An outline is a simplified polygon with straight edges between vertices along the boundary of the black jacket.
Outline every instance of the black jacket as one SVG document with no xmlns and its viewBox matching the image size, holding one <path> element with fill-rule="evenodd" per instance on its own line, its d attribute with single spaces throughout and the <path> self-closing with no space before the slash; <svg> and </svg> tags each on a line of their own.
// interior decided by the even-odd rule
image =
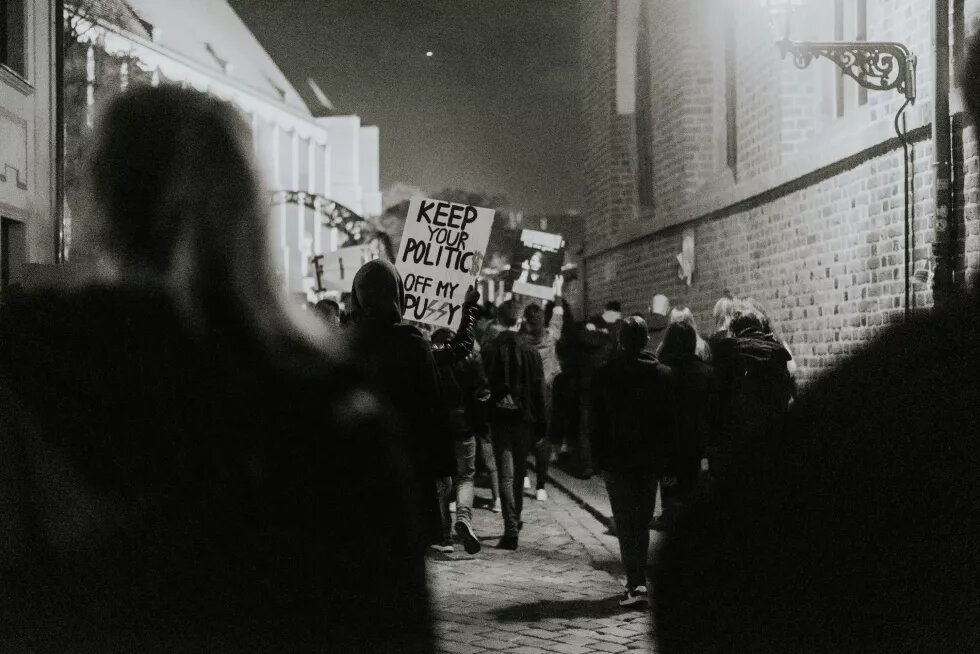
<svg viewBox="0 0 980 654">
<path fill-rule="evenodd" d="M 675 409 L 677 417 L 679 456 L 687 459 L 705 457 L 708 445 L 712 440 L 712 429 L 717 400 L 717 386 L 713 368 L 695 356 L 687 356 L 675 358 L 665 357 L 660 361 L 668 366 L 672 373 L 677 402 Z"/>
<path fill-rule="evenodd" d="M 488 344 L 482 353 L 485 368 L 491 387 L 490 412 L 491 420 L 507 419 L 507 412 L 497 409 L 497 403 L 501 398 L 497 397 L 498 391 L 494 388 L 495 372 L 507 370 L 510 374 L 511 388 L 517 396 L 513 398 L 520 406 L 519 419 L 532 425 L 536 438 L 544 438 L 546 431 L 547 419 L 544 400 L 544 377 L 542 360 L 536 349 L 528 344 L 517 332 L 504 331 Z"/>
<path fill-rule="evenodd" d="M 612 472 L 647 471 L 663 474 L 676 473 L 677 433 L 675 412 L 676 401 L 669 368 L 659 363 L 653 355 L 645 352 L 634 354 L 620 352 L 615 358 L 595 373 L 592 386 L 592 452 L 595 464 L 599 469 Z"/>
<path fill-rule="evenodd" d="M 450 414 L 452 431 L 454 438 L 461 439 L 477 434 L 485 434 L 488 429 L 488 402 L 490 395 L 489 388 L 481 356 L 475 352 L 452 365 L 442 365 L 438 367 L 440 382 L 445 403 Z"/>
<path fill-rule="evenodd" d="M 735 458 L 753 456 L 754 451 L 765 442 L 778 439 L 794 388 L 792 379 L 787 369 L 790 354 L 780 342 L 771 335 L 748 331 L 739 335 L 717 340 L 713 350 L 713 360 L 718 386 L 718 404 L 712 431 L 713 439 L 709 449 L 713 472 L 721 472 L 731 468 Z"/>
<path fill-rule="evenodd" d="M 113 288 L 89 288 L 75 292 L 34 294 L 0 309 L 0 641 L 5 651 L 59 652 L 70 651 L 424 651 L 431 650 L 423 559 L 407 469 L 390 429 L 388 415 L 349 365 L 295 350 L 288 366 L 248 340 L 233 323 L 210 339 L 190 335 L 164 293 Z M 380 535 L 351 527 L 382 505 L 389 528 Z"/>
</svg>

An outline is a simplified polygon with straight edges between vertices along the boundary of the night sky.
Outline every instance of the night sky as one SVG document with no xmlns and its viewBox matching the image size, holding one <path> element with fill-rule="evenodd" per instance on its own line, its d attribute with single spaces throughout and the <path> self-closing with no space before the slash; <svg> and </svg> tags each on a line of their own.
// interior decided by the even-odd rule
<svg viewBox="0 0 980 654">
<path fill-rule="evenodd" d="M 432 192 L 448 187 L 506 195 L 512 206 L 536 213 L 580 208 L 582 200 L 581 165 L 582 132 L 578 107 L 577 27 L 574 0 L 229 0 L 232 5 L 308 103 L 313 96 L 305 80 L 313 77 L 340 113 L 360 114 L 363 123 L 380 126 L 382 191 L 395 181 L 411 184 Z"/>
</svg>

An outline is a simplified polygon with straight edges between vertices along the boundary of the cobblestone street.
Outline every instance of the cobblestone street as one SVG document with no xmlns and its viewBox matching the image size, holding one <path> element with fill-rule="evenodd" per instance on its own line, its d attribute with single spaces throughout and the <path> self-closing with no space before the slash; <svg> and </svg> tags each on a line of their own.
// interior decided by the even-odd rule
<svg viewBox="0 0 980 654">
<path fill-rule="evenodd" d="M 650 635 L 650 616 L 645 608 L 623 608 L 617 604 L 624 582 L 616 538 L 610 535 L 604 525 L 558 489 L 549 489 L 550 500 L 538 503 L 526 491 L 520 547 L 515 553 L 494 548 L 503 531 L 501 516 L 481 508 L 474 511 L 474 528 L 484 547 L 476 556 L 466 555 L 459 543 L 453 556 L 433 555 L 428 562 L 438 638 L 437 651 L 464 654 L 485 652 L 586 654 L 592 652 L 654 651 Z"/>
</svg>

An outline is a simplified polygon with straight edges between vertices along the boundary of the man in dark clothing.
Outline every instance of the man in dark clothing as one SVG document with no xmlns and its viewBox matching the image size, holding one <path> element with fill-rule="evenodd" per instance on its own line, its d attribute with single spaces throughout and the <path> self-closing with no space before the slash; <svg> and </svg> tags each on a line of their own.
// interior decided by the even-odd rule
<svg viewBox="0 0 980 654">
<path fill-rule="evenodd" d="M 718 403 L 712 430 L 713 440 L 709 447 L 709 464 L 712 477 L 717 478 L 730 474 L 737 458 L 749 457 L 779 437 L 794 388 L 793 380 L 787 368 L 791 356 L 781 342 L 765 329 L 763 315 L 749 306 L 743 306 L 737 311 L 730 324 L 731 336 L 720 338 L 714 346 L 713 361 L 718 387 Z"/>
<path fill-rule="evenodd" d="M 483 358 L 490 385 L 490 420 L 500 482 L 505 532 L 497 547 L 503 549 L 516 549 L 518 545 L 518 533 L 522 525 L 523 485 L 530 443 L 544 437 L 546 432 L 543 365 L 540 354 L 520 337 L 517 327 L 519 307 L 515 301 L 509 300 L 499 307 L 498 321 L 505 329 L 483 350 Z"/>
<path fill-rule="evenodd" d="M 456 502 L 456 519 L 454 525 L 444 524 L 444 534 L 451 547 L 451 526 L 462 541 L 468 554 L 474 554 L 480 551 L 481 545 L 472 528 L 472 511 L 474 500 L 474 487 L 475 467 L 478 439 L 488 432 L 487 409 L 490 393 L 480 354 L 474 351 L 464 359 L 451 365 L 443 364 L 438 366 L 440 381 L 446 406 L 449 413 L 457 470 L 453 477 L 453 496 Z M 449 342 L 453 336 L 453 332 L 445 327 L 433 333 L 432 339 L 435 346 Z M 444 515 L 448 516 L 449 494 L 442 499 Z"/>
<path fill-rule="evenodd" d="M 614 359 L 596 372 L 592 386 L 593 417 L 592 438 L 595 465 L 603 472 L 612 507 L 623 561 L 627 575 L 627 588 L 620 603 L 625 606 L 646 601 L 646 570 L 649 545 L 649 524 L 653 514 L 656 485 L 660 478 L 674 474 L 676 451 L 676 427 L 669 369 L 643 350 L 649 338 L 647 325 L 641 317 L 629 317 L 619 331 L 620 351 Z"/>
<path fill-rule="evenodd" d="M 586 322 L 579 334 L 582 362 L 579 372 L 579 391 L 581 395 L 579 404 L 581 415 L 579 420 L 580 430 L 575 452 L 576 466 L 575 473 L 578 477 L 588 479 L 593 473 L 592 450 L 590 440 L 590 431 L 592 404 L 591 384 L 594 373 L 608 362 L 615 356 L 619 341 L 619 331 L 623 323 L 621 305 L 618 301 L 611 301 L 606 304 L 604 313 Z"/>
<path fill-rule="evenodd" d="M 673 503 L 665 499 L 665 504 L 682 503 L 689 499 L 696 488 L 699 476 L 707 464 L 706 454 L 707 446 L 711 439 L 711 418 L 716 400 L 716 388 L 713 367 L 697 357 L 697 332 L 691 324 L 686 322 L 674 322 L 667 327 L 660 354 L 660 361 L 671 369 L 677 401 L 675 409 L 678 433 L 677 486 L 667 495 L 673 495 Z"/>
</svg>

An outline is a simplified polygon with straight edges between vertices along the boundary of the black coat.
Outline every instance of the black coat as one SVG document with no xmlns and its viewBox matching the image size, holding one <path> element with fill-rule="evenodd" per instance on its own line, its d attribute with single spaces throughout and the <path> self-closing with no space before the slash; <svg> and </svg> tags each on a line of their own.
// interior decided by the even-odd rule
<svg viewBox="0 0 980 654">
<path fill-rule="evenodd" d="M 713 367 L 694 356 L 681 359 L 662 360 L 672 371 L 677 401 L 675 408 L 677 419 L 679 456 L 686 459 L 702 459 L 706 454 L 708 445 L 712 440 L 712 428 L 717 402 L 717 385 Z"/>
<path fill-rule="evenodd" d="M 673 654 L 703 652 L 938 652 L 946 654 L 975 651 L 980 640 L 980 618 L 977 613 L 980 561 L 980 302 L 941 311 L 889 330 L 876 342 L 809 385 L 790 409 L 782 437 L 741 462 L 744 466 L 730 483 L 720 481 L 713 499 L 684 515 L 657 552 L 654 576 L 658 651 Z"/>
<path fill-rule="evenodd" d="M 597 468 L 612 472 L 641 471 L 667 475 L 676 472 L 677 430 L 675 410 L 676 398 L 669 368 L 659 363 L 653 355 L 643 352 L 636 354 L 620 352 L 615 358 L 595 373 L 592 386 L 592 455 Z"/>
<path fill-rule="evenodd" d="M 206 338 L 189 334 L 165 294 L 139 290 L 91 288 L 69 294 L 48 293 L 29 296 L 0 310 L 0 583 L 0 638 L 6 651 L 429 651 L 431 640 L 421 545 L 407 469 L 384 412 L 351 367 L 298 348 L 275 360 L 233 325 Z M 383 505 L 388 529 L 374 534 L 354 527 Z"/>
<path fill-rule="evenodd" d="M 506 413 L 496 409 L 495 404 L 498 399 L 495 384 L 495 371 L 509 370 L 512 380 L 516 380 L 515 400 L 519 402 L 522 409 L 519 416 L 522 421 L 531 425 L 535 438 L 540 439 L 546 435 L 547 418 L 545 410 L 543 365 L 540 354 L 517 333 L 512 331 L 503 331 L 486 346 L 482 353 L 484 365 L 491 386 L 490 413 L 491 421 L 506 418 Z"/>
</svg>

